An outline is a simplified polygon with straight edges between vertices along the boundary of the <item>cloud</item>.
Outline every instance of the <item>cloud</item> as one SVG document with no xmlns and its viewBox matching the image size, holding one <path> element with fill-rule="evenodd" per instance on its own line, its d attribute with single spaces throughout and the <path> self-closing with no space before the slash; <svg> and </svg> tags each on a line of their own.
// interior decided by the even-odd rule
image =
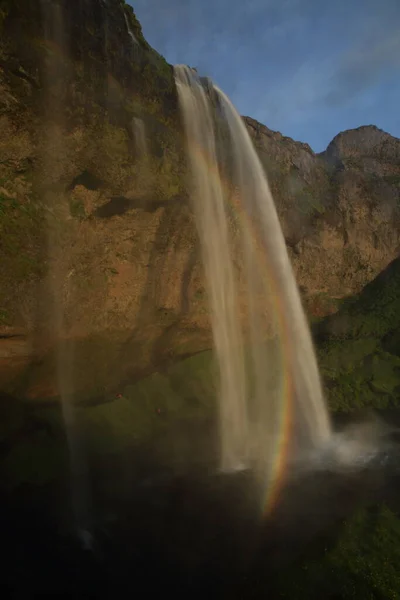
<svg viewBox="0 0 400 600">
<path fill-rule="evenodd" d="M 380 91 L 385 81 L 400 82 L 400 19 L 396 19 L 394 13 L 380 15 L 380 21 L 369 15 L 359 19 L 347 46 L 343 39 L 341 53 L 339 43 L 334 47 L 329 47 L 325 55 L 309 54 L 304 61 L 303 53 L 295 69 L 290 70 L 290 65 L 285 65 L 283 76 L 278 79 L 273 87 L 265 89 L 254 102 L 252 116 L 271 126 L 285 132 L 300 132 L 318 128 L 329 129 L 322 121 L 329 119 L 340 129 L 344 129 L 345 125 L 336 125 L 338 110 L 342 111 L 343 123 L 347 122 L 348 115 L 343 113 L 352 107 L 354 126 L 359 126 L 358 115 L 366 115 L 365 107 L 374 109 L 374 118 L 369 117 L 368 122 L 377 121 L 377 100 L 383 104 Z M 390 97 L 384 103 L 390 107 Z M 244 105 L 245 99 L 240 98 L 239 103 Z"/>
<path fill-rule="evenodd" d="M 172 63 L 184 63 L 197 67 L 201 74 L 211 77 L 230 97 L 241 113 L 249 115 L 296 139 L 304 139 L 317 149 L 322 149 L 338 131 L 363 124 L 360 120 L 377 124 L 395 133 L 399 125 L 398 110 L 395 105 L 400 93 L 400 0 L 340 0 L 325 2 L 316 0 L 229 0 L 132 0 L 132 4 L 143 27 L 144 34 L 150 43 Z"/>
<path fill-rule="evenodd" d="M 387 73 L 393 76 L 393 70 L 397 70 L 400 76 L 400 30 L 396 29 L 385 33 L 382 38 L 371 40 L 367 39 L 363 40 L 344 55 L 337 69 L 333 74 L 331 84 L 332 89 L 324 96 L 323 101 L 330 106 L 336 106 L 348 102 L 376 83 Z"/>
</svg>

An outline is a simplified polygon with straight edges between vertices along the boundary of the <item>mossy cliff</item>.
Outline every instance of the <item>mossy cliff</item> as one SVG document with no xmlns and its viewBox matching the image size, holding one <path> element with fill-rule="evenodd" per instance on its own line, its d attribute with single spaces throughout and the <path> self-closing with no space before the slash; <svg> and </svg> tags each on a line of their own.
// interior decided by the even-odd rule
<svg viewBox="0 0 400 600">
<path fill-rule="evenodd" d="M 137 460 L 143 455 L 156 462 L 158 470 L 162 466 L 179 470 L 188 460 L 191 465 L 212 458 L 216 440 L 213 434 L 216 408 L 215 399 L 215 365 L 211 352 L 203 352 L 154 373 L 135 383 L 121 386 L 116 393 L 103 395 L 77 407 L 74 418 L 74 430 L 82 442 L 82 454 L 94 469 L 98 464 L 104 468 L 108 461 L 115 459 L 118 465 L 129 459 L 130 474 L 135 472 Z M 17 492 L 26 484 L 37 486 L 63 481 L 68 471 L 68 455 L 64 424 L 60 403 L 23 402 L 17 398 L 3 395 L 0 399 L 1 426 L 0 431 L 0 487 L 9 493 Z M 115 485 L 125 485 L 124 474 L 119 473 Z"/>
<path fill-rule="evenodd" d="M 72 345 L 75 388 L 81 398 L 96 396 L 132 374 L 143 374 L 151 366 L 209 345 L 210 338 L 195 230 L 185 191 L 185 161 L 172 67 L 146 43 L 132 8 L 118 0 L 103 3 L 97 0 L 1 2 L 0 83 L 0 241 L 2 257 L 0 268 L 0 386 L 9 392 L 43 398 L 57 396 L 57 362 L 62 362 L 60 345 Z"/>
<path fill-rule="evenodd" d="M 291 570 L 291 577 L 282 574 L 279 579 L 279 598 L 316 600 L 320 598 L 349 600 L 362 598 L 371 600 L 397 599 L 400 588 L 400 578 L 396 566 L 400 557 L 400 520 L 392 510 L 384 505 L 375 507 L 371 510 L 361 509 L 351 518 L 345 520 L 342 524 L 340 537 L 332 544 L 310 560 L 301 562 Z"/>
<path fill-rule="evenodd" d="M 67 350 L 77 398 L 84 400 L 110 392 L 121 381 L 144 376 L 162 364 L 211 347 L 211 333 L 197 237 L 188 201 L 185 154 L 172 67 L 147 44 L 133 10 L 121 0 L 0 0 L 0 248 L 0 390 L 37 399 L 58 396 L 57 373 Z M 357 292 L 395 256 L 398 242 L 399 140 L 370 127 L 338 135 L 323 155 L 316 156 L 307 145 L 292 141 L 246 117 L 245 122 L 269 176 L 291 256 L 309 313 L 320 316 L 337 309 L 339 298 Z"/>
<path fill-rule="evenodd" d="M 314 326 L 315 340 L 328 403 L 332 412 L 352 412 L 368 409 L 384 409 L 398 407 L 400 400 L 400 259 L 396 259 L 359 294 L 345 301 L 338 312 Z M 100 390 L 99 395 L 77 408 L 77 423 L 88 445 L 88 450 L 96 457 L 117 454 L 152 442 L 155 447 L 163 433 L 176 431 L 180 424 L 190 428 L 190 423 L 206 423 L 215 413 L 215 365 L 212 352 L 203 352 L 160 369 L 134 383 L 123 383 L 111 393 Z M 11 488 L 26 480 L 38 483 L 43 479 L 55 477 L 65 457 L 64 427 L 59 404 L 46 401 L 25 403 L 12 396 L 3 396 L 0 406 L 1 414 L 0 442 L 3 446 L 3 480 Z M 166 450 L 165 460 L 180 460 L 181 453 L 169 458 Z M 103 361 L 108 361 L 106 352 Z M 42 460 L 47 455 L 50 461 Z"/>
<path fill-rule="evenodd" d="M 380 408 L 388 408 L 398 406 L 400 399 L 400 259 L 397 258 L 357 295 L 346 300 L 336 314 L 325 319 L 314 328 L 322 373 L 326 384 L 328 399 L 332 410 L 349 411 L 371 407 Z"/>
</svg>

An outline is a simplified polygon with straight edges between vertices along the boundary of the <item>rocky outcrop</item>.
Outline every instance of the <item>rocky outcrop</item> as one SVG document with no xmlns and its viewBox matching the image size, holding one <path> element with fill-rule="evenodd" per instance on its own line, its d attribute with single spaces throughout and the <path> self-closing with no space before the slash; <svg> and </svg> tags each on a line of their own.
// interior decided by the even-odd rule
<svg viewBox="0 0 400 600">
<path fill-rule="evenodd" d="M 297 143 L 245 116 L 245 121 L 269 177 L 297 278 L 312 312 L 321 314 L 336 308 L 332 300 L 356 293 L 398 255 L 400 235 L 400 140 L 372 126 L 362 127 L 339 134 L 322 154 L 316 155 L 307 144 Z"/>
<path fill-rule="evenodd" d="M 195 230 L 186 199 L 184 154 L 172 67 L 146 43 L 132 9 L 119 0 L 39 1 L 1 2 L 0 83 L 0 289 L 0 333 L 1 338 L 0 383 L 3 389 L 37 398 L 57 396 L 57 365 L 66 362 L 66 344 L 72 346 L 73 375 L 78 398 L 104 393 L 126 377 L 145 373 L 150 365 L 159 364 L 172 356 L 182 356 L 211 344 Z M 18 352 L 13 332 L 22 329 L 25 342 Z"/>
<path fill-rule="evenodd" d="M 102 396 L 120 384 L 146 374 L 163 363 L 210 347 L 211 335 L 197 237 L 187 197 L 185 157 L 172 67 L 147 44 L 132 9 L 121 0 L 0 0 L 0 389 L 40 401 L 59 395 L 59 368 L 69 369 L 78 401 Z M 398 248 L 399 141 L 371 127 L 339 135 L 323 155 L 315 155 L 308 145 L 295 142 L 246 117 L 245 121 L 269 177 L 296 273 L 311 312 L 323 314 L 334 309 L 334 299 L 356 292 L 392 259 Z"/>
<path fill-rule="evenodd" d="M 349 165 L 356 166 L 363 169 L 367 173 L 372 173 L 379 176 L 392 175 L 394 169 L 399 168 L 400 154 L 398 139 L 379 129 L 375 126 L 371 125 L 369 126 L 362 126 L 356 129 L 340 133 L 332 141 L 325 152 L 320 155 L 330 164 L 337 168 L 342 168 Z"/>
</svg>

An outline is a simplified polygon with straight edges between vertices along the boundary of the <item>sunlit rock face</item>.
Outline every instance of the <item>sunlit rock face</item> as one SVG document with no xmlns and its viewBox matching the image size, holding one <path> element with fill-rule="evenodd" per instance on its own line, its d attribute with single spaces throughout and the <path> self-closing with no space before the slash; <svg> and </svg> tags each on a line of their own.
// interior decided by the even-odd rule
<svg viewBox="0 0 400 600">
<path fill-rule="evenodd" d="M 0 16 L 0 245 L 1 249 L 0 284 L 1 388 L 35 398 L 57 396 L 54 350 L 60 337 L 74 341 L 76 395 L 87 398 L 113 387 L 120 380 L 146 373 L 164 362 L 211 347 L 211 330 L 197 235 L 187 197 L 187 167 L 183 149 L 182 130 L 171 66 L 147 44 L 131 7 L 116 0 L 3 1 Z M 297 143 L 246 117 L 246 124 L 270 180 L 289 251 L 309 312 L 320 315 L 335 309 L 334 299 L 357 290 L 391 259 L 398 246 L 398 212 L 393 199 L 398 196 L 398 164 L 393 157 L 400 142 L 379 132 L 362 143 L 364 158 L 372 148 L 373 161 L 357 163 L 343 156 L 340 164 L 324 155 L 316 156 L 306 144 Z M 338 137 L 352 140 L 356 132 L 347 132 Z"/>
<path fill-rule="evenodd" d="M 3 3 L 1 16 L 0 171 L 1 288 L 0 325 L 1 344 L 0 373 L 1 386 L 34 398 L 57 396 L 55 348 L 60 337 L 74 343 L 74 375 L 78 397 L 95 395 L 133 374 L 142 374 L 149 366 L 210 346 L 209 327 L 195 230 L 186 200 L 184 156 L 182 150 L 180 121 L 171 66 L 146 43 L 132 9 L 120 1 L 42 2 Z M 27 377 L 20 376 L 29 367 Z"/>
<path fill-rule="evenodd" d="M 308 145 L 295 141 L 269 129 L 251 118 L 245 117 L 245 121 L 269 177 L 298 281 L 303 290 L 310 313 L 319 316 L 336 309 L 335 299 L 357 292 L 397 256 L 399 249 L 400 221 L 399 203 L 400 185 L 400 140 L 372 126 L 362 127 L 340 133 L 329 145 L 326 151 L 317 156 Z"/>
<path fill-rule="evenodd" d="M 248 532 L 251 521 L 261 523 L 265 504 L 256 493 L 256 518 L 244 511 L 224 479 L 217 513 L 208 475 L 220 466 L 247 489 L 252 466 L 260 456 L 263 493 L 282 476 L 289 488 L 274 498 L 286 530 L 318 528 L 320 508 L 338 521 L 343 495 L 333 495 L 326 471 L 333 471 L 337 480 L 392 461 L 397 470 L 398 461 L 380 428 L 368 423 L 332 435 L 307 327 L 293 279 L 282 310 L 292 377 L 278 379 L 299 391 L 285 407 L 286 394 L 274 394 L 277 403 L 271 408 L 275 361 L 282 361 L 282 347 L 262 348 L 271 326 L 271 296 L 259 294 L 266 264 L 248 248 L 248 261 L 255 266 L 251 296 L 261 296 L 264 312 L 253 302 L 255 318 L 245 318 L 249 295 L 243 294 L 243 257 L 231 256 L 237 282 L 240 325 L 252 329 L 255 379 L 252 423 L 239 441 L 253 461 L 241 461 L 242 450 L 228 461 L 218 461 L 221 429 L 216 426 L 218 370 L 215 359 L 201 253 L 187 182 L 188 170 L 172 68 L 147 44 L 131 9 L 119 0 L 1 1 L 0 16 L 0 488 L 20 496 L 28 507 L 27 524 L 38 523 L 28 561 L 35 554 L 44 523 L 30 507 L 30 494 L 59 482 L 63 501 L 75 503 L 74 534 L 83 550 L 97 553 L 97 537 L 92 534 L 91 493 L 112 506 L 111 521 L 120 515 L 120 499 L 126 498 L 143 537 L 128 529 L 119 543 L 124 555 L 137 564 L 137 548 L 150 546 L 142 564 L 148 565 L 160 540 L 169 547 L 162 562 L 170 572 L 170 541 L 190 514 L 197 522 L 179 553 L 177 582 L 188 563 L 203 570 L 215 542 L 215 572 L 220 573 L 221 559 L 232 543 L 223 517 Z M 271 182 L 285 238 L 275 255 L 274 269 L 284 280 L 289 270 L 277 268 L 287 246 L 310 313 L 317 316 L 336 309 L 332 300 L 358 290 L 397 252 L 398 225 L 399 141 L 371 127 L 340 134 L 319 157 L 309 147 L 274 133 L 250 118 L 243 118 Z M 331 409 L 345 412 L 361 406 L 387 406 L 398 401 L 400 268 L 397 260 L 360 295 L 325 323 L 320 333 L 320 357 Z M 227 102 L 208 79 L 201 79 L 207 95 L 213 95 L 214 109 L 230 112 L 239 181 L 223 180 L 229 205 L 253 186 L 248 202 L 255 203 L 266 246 L 269 250 L 279 223 L 270 223 L 271 205 L 256 193 L 264 177 L 250 143 L 243 157 L 243 123 Z M 238 390 L 235 367 L 250 356 L 249 345 L 243 345 L 240 361 L 230 362 L 224 417 L 228 436 L 233 432 L 231 391 Z M 207 484 L 194 486 L 189 496 L 173 476 L 207 469 Z M 239 229 L 231 211 L 227 228 L 233 240 Z M 193 560 L 193 540 L 200 541 L 200 560 Z M 363 489 L 349 480 L 346 497 L 355 489 L 362 497 Z M 309 479 L 321 492 L 310 502 Z M 280 541 L 291 550 L 293 535 Z M 235 411 L 236 423 L 243 425 L 242 411 Z M 268 428 L 273 445 L 265 450 Z M 127 579 L 138 588 L 129 566 Z M 283 298 L 284 281 L 275 297 Z M 48 591 L 49 568 L 43 573 Z M 39 553 L 38 565 L 49 564 Z M 276 539 L 264 536 L 274 548 Z M 9 521 L 9 505 L 2 512 Z"/>
</svg>

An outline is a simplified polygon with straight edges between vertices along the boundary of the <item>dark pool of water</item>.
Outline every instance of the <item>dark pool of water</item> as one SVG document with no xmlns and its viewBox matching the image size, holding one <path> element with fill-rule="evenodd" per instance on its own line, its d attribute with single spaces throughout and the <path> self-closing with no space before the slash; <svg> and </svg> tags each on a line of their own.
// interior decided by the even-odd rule
<svg viewBox="0 0 400 600">
<path fill-rule="evenodd" d="M 324 472 L 312 473 L 288 484 L 272 517 L 263 516 L 257 489 L 250 473 L 245 472 L 229 475 L 171 476 L 163 473 L 137 483 L 126 498 L 118 498 L 99 509 L 93 508 L 90 535 L 85 537 L 59 521 L 53 506 L 46 510 L 43 504 L 31 502 L 2 507 L 1 529 L 4 554 L 2 561 L 2 597 L 23 598 L 59 597 L 64 598 L 103 598 L 166 594 L 184 598 L 204 597 L 227 598 L 279 597 L 274 585 L 276 574 L 289 567 L 306 552 L 326 546 L 334 539 L 340 524 L 358 504 L 378 501 L 385 497 L 398 502 L 399 476 L 390 479 L 378 471 L 344 475 Z"/>
<path fill-rule="evenodd" d="M 167 594 L 176 598 L 279 598 L 278 575 L 287 570 L 305 555 L 320 552 L 335 540 L 342 522 L 359 506 L 384 501 L 400 510 L 399 452 L 395 441 L 390 460 L 385 462 L 383 453 L 370 465 L 357 470 L 325 469 L 290 473 L 273 512 L 267 516 L 263 510 L 265 496 L 249 470 L 226 475 L 217 472 L 212 462 L 186 461 L 181 469 L 153 463 L 133 469 L 123 486 L 119 486 L 120 472 L 113 460 L 92 476 L 85 523 L 76 524 L 68 511 L 68 487 L 49 490 L 21 490 L 17 496 L 0 502 L 3 555 L 1 566 L 0 587 L 1 598 L 97 598 L 150 597 Z M 87 529 L 89 533 L 78 532 L 77 527 Z M 121 471 L 126 472 L 129 459 Z"/>
</svg>

